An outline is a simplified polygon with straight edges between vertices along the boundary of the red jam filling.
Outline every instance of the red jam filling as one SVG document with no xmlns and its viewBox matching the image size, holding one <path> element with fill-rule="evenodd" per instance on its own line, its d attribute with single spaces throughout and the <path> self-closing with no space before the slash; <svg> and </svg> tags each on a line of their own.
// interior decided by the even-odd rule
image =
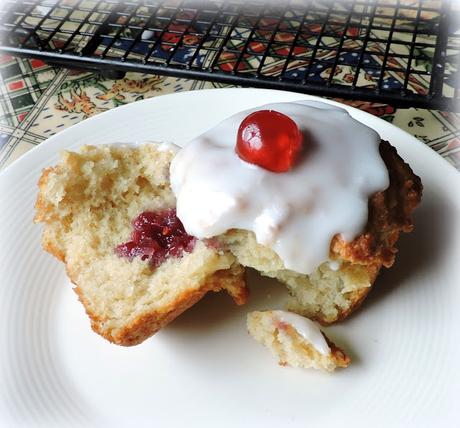
<svg viewBox="0 0 460 428">
<path fill-rule="evenodd" d="M 168 257 L 181 257 L 184 252 L 191 252 L 196 242 L 196 238 L 187 234 L 182 223 L 177 216 L 175 208 L 159 212 L 151 212 L 147 211 L 140 214 L 133 222 L 133 231 L 131 236 L 131 240 L 116 247 L 115 252 L 118 256 L 127 258 L 132 261 L 135 257 L 139 257 L 143 260 L 149 260 L 153 267 L 157 267 L 163 263 Z"/>
<path fill-rule="evenodd" d="M 303 142 L 303 137 L 296 123 L 286 115 L 272 110 L 260 110 L 249 115 L 241 122 L 237 135 L 236 152 L 240 158 L 247 162 L 254 164 L 273 172 L 285 172 L 291 169 L 294 165 L 300 153 Z"/>
</svg>

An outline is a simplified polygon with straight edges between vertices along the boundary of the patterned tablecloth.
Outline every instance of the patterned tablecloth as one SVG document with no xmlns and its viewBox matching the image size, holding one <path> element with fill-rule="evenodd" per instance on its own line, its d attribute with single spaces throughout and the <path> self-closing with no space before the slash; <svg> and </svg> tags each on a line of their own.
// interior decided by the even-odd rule
<svg viewBox="0 0 460 428">
<path fill-rule="evenodd" d="M 0 56 L 0 169 L 6 166 L 36 145 L 60 131 L 91 116 L 128 103 L 173 92 L 230 86 L 214 83 L 135 73 L 128 73 L 125 78 L 118 80 L 109 80 L 102 77 L 97 73 L 84 72 L 55 67 L 38 60 L 17 59 L 10 56 Z M 460 170 L 460 114 L 420 109 L 396 109 L 388 105 L 378 103 L 338 100 L 380 117 L 405 130 L 428 145 Z"/>
</svg>

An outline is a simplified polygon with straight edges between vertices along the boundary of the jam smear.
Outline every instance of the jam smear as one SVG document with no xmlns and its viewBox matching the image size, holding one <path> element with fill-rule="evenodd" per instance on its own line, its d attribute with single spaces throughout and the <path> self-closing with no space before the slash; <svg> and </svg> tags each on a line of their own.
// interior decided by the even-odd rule
<svg viewBox="0 0 460 428">
<path fill-rule="evenodd" d="M 180 219 L 177 217 L 175 208 L 158 212 L 147 211 L 142 213 L 132 222 L 133 228 L 130 241 L 119 245 L 115 248 L 115 252 L 118 256 L 127 258 L 132 261 L 135 257 L 139 257 L 143 260 L 149 260 L 153 268 L 157 267 L 163 263 L 168 257 L 180 257 L 185 252 L 191 252 L 196 242 L 196 238 L 187 234 Z"/>
<path fill-rule="evenodd" d="M 285 172 L 291 169 L 294 165 L 301 151 L 303 142 L 303 136 L 295 122 L 287 116 L 274 110 L 261 110 L 248 115 L 242 122 L 239 127 L 237 135 L 236 152 L 240 158 L 247 162 L 254 164 L 273 172 Z"/>
</svg>

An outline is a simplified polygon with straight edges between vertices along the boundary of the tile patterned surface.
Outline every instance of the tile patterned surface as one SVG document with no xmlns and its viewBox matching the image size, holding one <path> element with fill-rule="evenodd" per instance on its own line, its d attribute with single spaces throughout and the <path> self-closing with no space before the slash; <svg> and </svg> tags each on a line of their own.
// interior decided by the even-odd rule
<svg viewBox="0 0 460 428">
<path fill-rule="evenodd" d="M 96 73 L 74 71 L 48 65 L 38 60 L 19 59 L 8 56 L 0 56 L 0 168 L 5 167 L 24 153 L 47 138 L 68 127 L 89 117 L 121 105 L 143 99 L 174 92 L 228 86 L 221 84 L 168 77 L 135 73 L 129 73 L 121 80 L 109 80 Z M 339 100 L 382 118 L 405 130 L 424 142 L 460 170 L 460 114 L 420 109 L 396 109 L 388 105 L 377 103 Z M 347 76 L 346 70 L 338 68 L 336 78 L 346 80 Z M 316 70 L 319 74 L 325 71 Z"/>
</svg>

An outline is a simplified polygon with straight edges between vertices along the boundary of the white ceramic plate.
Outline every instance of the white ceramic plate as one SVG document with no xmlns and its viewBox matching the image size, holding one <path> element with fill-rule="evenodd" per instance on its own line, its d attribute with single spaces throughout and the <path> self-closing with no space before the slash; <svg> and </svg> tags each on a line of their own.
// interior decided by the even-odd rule
<svg viewBox="0 0 460 428">
<path fill-rule="evenodd" d="M 169 141 L 182 144 L 234 112 L 265 103 L 312 98 L 301 94 L 249 89 L 225 89 L 174 94 L 131 104 L 91 118 L 56 135 L 25 155 L 0 175 L 0 364 L 0 426 L 173 427 L 210 427 L 405 426 L 453 426 L 458 424 L 460 325 L 460 269 L 460 175 L 437 154 L 404 132 L 368 114 L 345 106 L 354 117 L 377 130 L 383 138 L 390 140 L 423 180 L 425 188 L 423 203 L 416 213 L 416 231 L 400 240 L 400 254 L 395 266 L 382 274 L 363 307 L 347 321 L 326 329 L 332 339 L 349 351 L 353 360 L 350 367 L 330 375 L 319 372 L 279 367 L 269 352 L 246 335 L 245 314 L 252 309 L 279 308 L 285 296 L 285 288 L 267 279 L 249 278 L 253 297 L 248 305 L 237 309 L 226 295 L 210 295 L 152 338 L 137 347 L 124 348 L 109 344 L 93 332 L 60 263 L 40 249 L 40 227 L 32 223 L 37 178 L 43 168 L 56 162 L 60 149 L 77 149 L 80 145 L 149 140 Z"/>
</svg>

